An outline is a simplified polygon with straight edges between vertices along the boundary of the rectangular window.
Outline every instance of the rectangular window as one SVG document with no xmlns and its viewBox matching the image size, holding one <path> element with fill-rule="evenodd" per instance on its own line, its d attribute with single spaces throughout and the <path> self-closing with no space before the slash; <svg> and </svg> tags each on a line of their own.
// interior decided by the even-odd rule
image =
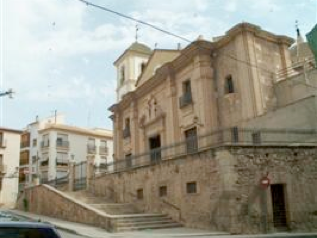
<svg viewBox="0 0 317 238">
<path fill-rule="evenodd" d="M 138 189 L 137 192 L 137 199 L 142 200 L 143 198 L 143 189 Z"/>
<path fill-rule="evenodd" d="M 42 139 L 43 141 L 41 143 L 41 147 L 49 147 L 49 134 L 44 134 L 46 135 L 43 135 Z"/>
<path fill-rule="evenodd" d="M 32 146 L 35 147 L 37 146 L 37 139 L 33 139 L 32 142 Z"/>
<path fill-rule="evenodd" d="M 166 197 L 167 195 L 167 186 L 160 186 L 159 189 L 159 196 L 162 197 Z"/>
<path fill-rule="evenodd" d="M 3 133 L 0 133 L 0 147 L 4 147 Z"/>
<path fill-rule="evenodd" d="M 102 154 L 107 154 L 108 153 L 107 142 L 106 140 L 101 140 L 100 142 L 99 153 Z"/>
<path fill-rule="evenodd" d="M 21 137 L 21 148 L 29 147 L 30 145 L 30 133 L 25 133 L 27 134 L 23 134 Z"/>
<path fill-rule="evenodd" d="M 132 166 L 132 154 L 128 154 L 125 156 L 126 162 L 126 166 L 127 168 L 131 168 Z"/>
<path fill-rule="evenodd" d="M 68 154 L 66 153 L 62 153 L 58 152 L 57 154 L 56 165 L 61 166 L 68 165 Z"/>
<path fill-rule="evenodd" d="M 66 134 L 57 134 L 56 146 L 61 147 L 66 147 L 66 149 L 69 145 L 68 139 L 68 135 Z"/>
<path fill-rule="evenodd" d="M 184 81 L 182 87 L 183 91 L 183 95 L 179 98 L 180 108 L 181 108 L 187 105 L 192 103 L 192 97 L 191 88 L 191 84 L 190 80 L 186 80 L 185 83 Z"/>
<path fill-rule="evenodd" d="M 238 127 L 232 127 L 231 130 L 231 140 L 234 144 L 235 143 L 239 142 L 239 134 Z"/>
<path fill-rule="evenodd" d="M 130 118 L 126 118 L 125 121 L 125 126 L 123 132 L 123 138 L 127 138 L 130 137 L 131 133 L 130 132 Z"/>
<path fill-rule="evenodd" d="M 191 93 L 191 84 L 190 80 L 187 80 L 183 82 L 183 94 Z"/>
<path fill-rule="evenodd" d="M 89 140 L 88 138 L 87 148 L 87 152 L 90 154 L 95 154 L 96 152 L 95 140 L 94 138 L 90 138 Z"/>
<path fill-rule="evenodd" d="M 255 132 L 253 132 L 252 135 L 252 140 L 253 144 L 261 144 L 261 132 L 259 131 Z"/>
<path fill-rule="evenodd" d="M 194 153 L 198 151 L 198 143 L 197 132 L 197 128 L 195 127 L 185 131 L 186 146 L 187 152 L 188 153 Z"/>
<path fill-rule="evenodd" d="M 197 183 L 195 182 L 188 182 L 186 185 L 186 189 L 187 193 L 191 194 L 196 193 L 197 193 Z"/>
<path fill-rule="evenodd" d="M 155 163 L 161 160 L 161 144 L 160 135 L 158 135 L 150 138 L 149 139 L 150 155 L 150 159 L 152 163 Z"/>
</svg>

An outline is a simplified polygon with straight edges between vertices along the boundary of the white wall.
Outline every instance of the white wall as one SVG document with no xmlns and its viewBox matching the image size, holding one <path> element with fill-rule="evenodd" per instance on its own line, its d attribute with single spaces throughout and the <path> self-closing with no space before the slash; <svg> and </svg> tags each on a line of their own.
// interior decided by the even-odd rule
<svg viewBox="0 0 317 238">
<path fill-rule="evenodd" d="M 0 148 L 0 154 L 2 154 L 3 159 L 3 163 L 6 167 L 6 174 L 3 175 L 2 184 L 2 188 L 0 192 L 0 204 L 2 204 L 8 208 L 14 208 L 18 193 L 18 172 L 17 168 L 19 167 L 20 147 L 20 134 L 11 132 L 3 131 L 4 140 L 6 144 L 5 148 Z"/>
<path fill-rule="evenodd" d="M 46 131 L 41 133 L 39 137 L 39 143 L 41 143 L 43 135 L 49 133 L 50 142 L 48 151 L 49 159 L 49 168 L 48 177 L 50 180 L 59 177 L 66 173 L 64 169 L 62 173 L 57 171 L 56 163 L 57 153 L 62 152 L 67 153 L 69 161 L 74 157 L 75 163 L 78 163 L 83 161 L 87 161 L 87 157 L 88 155 L 87 150 L 87 146 L 89 138 L 95 138 L 96 153 L 94 156 L 96 165 L 99 165 L 100 161 L 100 156 L 99 152 L 100 140 L 106 140 L 107 142 L 108 151 L 107 160 L 112 162 L 113 146 L 112 140 L 104 138 L 91 136 L 73 133 L 73 132 L 58 131 L 57 129 L 52 129 L 48 132 Z M 69 149 L 56 149 L 56 144 L 57 134 L 67 134 L 69 143 Z M 41 154 L 40 155 L 42 159 L 44 150 L 41 150 Z"/>
</svg>

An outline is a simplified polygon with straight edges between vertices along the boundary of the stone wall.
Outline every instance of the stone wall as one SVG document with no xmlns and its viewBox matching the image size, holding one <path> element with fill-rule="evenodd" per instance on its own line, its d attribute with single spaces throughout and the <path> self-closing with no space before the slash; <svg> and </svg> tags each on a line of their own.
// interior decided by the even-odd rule
<svg viewBox="0 0 317 238">
<path fill-rule="evenodd" d="M 61 219 L 73 222 L 83 223 L 104 228 L 110 231 L 112 230 L 112 226 L 110 216 L 107 216 L 101 212 L 94 209 L 82 203 L 77 201 L 72 198 L 53 188 L 47 185 L 40 185 L 25 189 L 24 194 L 19 197 L 17 204 L 17 209 L 22 210 L 41 215 L 43 215 Z M 24 205 L 26 200 L 27 206 Z"/>
<path fill-rule="evenodd" d="M 305 231 L 317 228 L 317 194 L 314 190 L 317 186 L 317 149 L 310 147 L 257 147 L 223 147 L 215 149 L 209 149 L 193 155 L 184 156 L 164 161 L 157 165 L 137 168 L 128 171 L 102 175 L 94 179 L 90 187 L 91 192 L 111 198 L 116 202 L 134 203 L 139 209 L 148 212 L 165 213 L 189 227 L 214 229 L 228 231 L 232 233 L 257 233 L 274 231 L 272 202 L 270 188 L 266 189 L 262 188 L 260 184 L 261 178 L 267 175 L 272 184 L 283 184 L 285 191 L 285 198 L 288 229 Z M 196 182 L 197 188 L 197 193 L 187 193 L 187 184 L 191 182 Z M 160 197 L 159 191 L 162 186 L 167 186 L 167 196 Z M 143 189 L 143 198 L 140 197 L 140 189 Z"/>
</svg>

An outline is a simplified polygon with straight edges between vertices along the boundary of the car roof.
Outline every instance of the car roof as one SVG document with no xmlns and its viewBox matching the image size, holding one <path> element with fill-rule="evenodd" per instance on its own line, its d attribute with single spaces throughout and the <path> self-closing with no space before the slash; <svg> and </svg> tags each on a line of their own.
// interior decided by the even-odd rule
<svg viewBox="0 0 317 238">
<path fill-rule="evenodd" d="M 36 222 L 0 222 L 0 228 L 50 228 L 50 229 L 54 228 L 54 226 L 50 224 L 46 223 Z"/>
</svg>

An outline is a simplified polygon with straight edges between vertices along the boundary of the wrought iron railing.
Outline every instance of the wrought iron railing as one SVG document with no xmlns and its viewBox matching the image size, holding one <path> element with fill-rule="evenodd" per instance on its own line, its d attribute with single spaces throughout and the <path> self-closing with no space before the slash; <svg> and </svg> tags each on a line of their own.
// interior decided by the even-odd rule
<svg viewBox="0 0 317 238">
<path fill-rule="evenodd" d="M 41 148 L 44 148 L 49 147 L 50 143 L 49 144 L 49 140 L 45 140 L 47 141 L 41 141 Z"/>
<path fill-rule="evenodd" d="M 69 182 L 69 176 L 68 174 L 65 176 L 61 177 L 50 180 L 47 179 L 49 178 L 42 178 L 41 180 L 41 184 L 46 184 L 51 186 L 56 187 L 68 184 Z"/>
<path fill-rule="evenodd" d="M 295 129 L 250 129 L 230 128 L 225 130 L 214 131 L 205 135 L 197 136 L 188 139 L 174 144 L 153 149 L 140 154 L 129 157 L 129 162 L 125 158 L 117 160 L 102 166 L 106 168 L 112 168 L 102 171 L 105 173 L 109 173 L 129 170 L 137 167 L 148 166 L 160 163 L 162 161 L 184 155 L 196 153 L 211 148 L 215 148 L 221 146 L 250 146 L 254 147 L 265 146 L 296 146 L 300 145 L 317 146 L 317 130 Z"/>
<path fill-rule="evenodd" d="M 96 146 L 94 145 L 87 145 L 87 153 L 90 154 L 96 154 Z"/>
<path fill-rule="evenodd" d="M 99 149 L 99 154 L 107 155 L 108 153 L 108 147 L 102 146 L 100 146 Z"/>
<path fill-rule="evenodd" d="M 65 148 L 69 148 L 69 141 L 63 140 L 56 140 L 56 147 Z"/>
</svg>

